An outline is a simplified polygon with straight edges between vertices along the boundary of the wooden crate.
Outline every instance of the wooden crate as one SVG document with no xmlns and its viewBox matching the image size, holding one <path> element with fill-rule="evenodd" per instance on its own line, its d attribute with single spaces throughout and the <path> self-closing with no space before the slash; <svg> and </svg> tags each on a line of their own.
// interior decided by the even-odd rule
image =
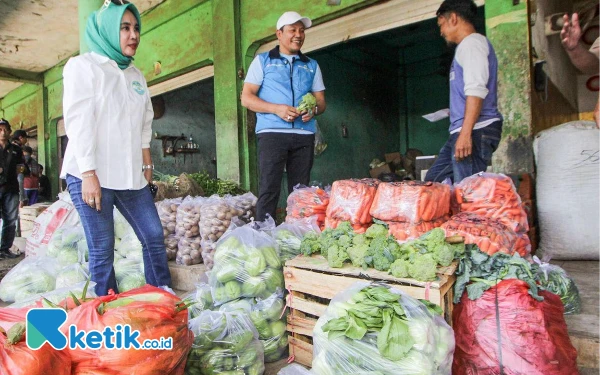
<svg viewBox="0 0 600 375">
<path fill-rule="evenodd" d="M 440 306 L 444 312 L 444 316 L 447 322 L 451 323 L 453 303 L 453 286 L 456 278 L 454 274 L 457 266 L 456 261 L 451 266 L 438 268 L 438 280 L 431 282 L 423 282 L 412 279 L 395 278 L 387 273 L 373 269 L 364 270 L 346 263 L 343 268 L 330 268 L 325 258 L 320 255 L 309 257 L 300 256 L 286 262 L 284 269 L 284 274 L 286 289 L 291 292 L 288 297 L 288 303 L 290 310 L 288 316 L 287 329 L 290 333 L 289 342 L 289 352 L 295 361 L 306 366 L 311 366 L 313 353 L 312 332 L 318 318 L 323 315 L 331 299 L 336 295 L 349 287 L 357 281 L 382 281 L 411 296 L 418 299 L 426 299 Z"/>
</svg>

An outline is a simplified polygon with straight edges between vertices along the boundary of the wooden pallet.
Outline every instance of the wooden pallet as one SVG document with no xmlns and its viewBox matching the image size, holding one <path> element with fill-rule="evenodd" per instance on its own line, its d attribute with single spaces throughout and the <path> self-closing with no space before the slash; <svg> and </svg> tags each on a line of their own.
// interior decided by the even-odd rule
<svg viewBox="0 0 600 375">
<path fill-rule="evenodd" d="M 387 283 L 397 289 L 417 299 L 426 299 L 440 306 L 444 312 L 445 320 L 451 324 L 453 291 L 453 286 L 456 278 L 454 274 L 457 266 L 456 262 L 449 266 L 438 268 L 438 280 L 431 282 L 423 282 L 412 279 L 395 278 L 387 273 L 373 269 L 364 270 L 346 263 L 343 268 L 330 268 L 325 258 L 320 255 L 309 257 L 299 256 L 286 262 L 284 269 L 285 286 L 290 292 L 288 299 L 289 313 L 287 329 L 290 333 L 289 342 L 289 352 L 296 362 L 306 366 L 311 366 L 313 350 L 312 339 L 312 332 L 318 318 L 323 315 L 331 299 L 336 295 L 349 287 L 357 281 L 379 281 Z"/>
</svg>

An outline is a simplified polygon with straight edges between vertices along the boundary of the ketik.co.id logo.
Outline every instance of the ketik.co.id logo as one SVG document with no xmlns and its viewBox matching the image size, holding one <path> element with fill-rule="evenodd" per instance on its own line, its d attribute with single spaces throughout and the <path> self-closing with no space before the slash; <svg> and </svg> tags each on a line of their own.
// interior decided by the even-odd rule
<svg viewBox="0 0 600 375">
<path fill-rule="evenodd" d="M 92 330 L 88 331 L 79 331 L 75 325 L 69 325 L 69 339 L 59 330 L 68 318 L 65 310 L 58 308 L 51 309 L 45 308 L 43 309 L 30 309 L 26 316 L 26 343 L 29 348 L 36 350 L 40 348 L 47 342 L 55 349 L 62 350 L 68 345 L 69 349 L 99 349 L 104 347 L 108 349 L 127 349 L 172 350 L 172 338 L 148 339 L 141 344 L 138 340 L 140 332 L 132 329 L 129 325 L 118 325 L 114 328 L 106 326 L 103 331 Z"/>
</svg>

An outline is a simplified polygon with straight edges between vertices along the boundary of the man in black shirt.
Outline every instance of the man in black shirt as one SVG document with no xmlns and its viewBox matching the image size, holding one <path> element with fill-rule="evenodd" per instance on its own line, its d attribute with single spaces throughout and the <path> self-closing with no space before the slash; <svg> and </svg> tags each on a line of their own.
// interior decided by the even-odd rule
<svg viewBox="0 0 600 375">
<path fill-rule="evenodd" d="M 21 148 L 9 142 L 9 138 L 11 133 L 11 127 L 8 121 L 4 119 L 0 119 L 0 213 L 2 221 L 0 252 L 0 259 L 7 258 L 13 258 L 18 257 L 9 250 L 12 246 L 15 238 L 17 219 L 18 221 L 19 195 L 19 185 L 17 177 L 18 173 L 17 166 L 25 164 Z"/>
</svg>

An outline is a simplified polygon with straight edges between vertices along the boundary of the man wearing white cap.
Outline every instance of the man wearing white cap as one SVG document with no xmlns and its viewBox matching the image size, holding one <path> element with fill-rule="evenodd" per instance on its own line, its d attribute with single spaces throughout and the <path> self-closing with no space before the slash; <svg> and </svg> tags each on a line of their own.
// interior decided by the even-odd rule
<svg viewBox="0 0 600 375">
<path fill-rule="evenodd" d="M 263 221 L 268 213 L 274 218 L 279 197 L 284 167 L 287 171 L 288 192 L 292 192 L 294 186 L 298 184 L 308 185 L 314 156 L 314 143 L 316 128 L 314 116 L 322 114 L 326 107 L 322 74 L 316 61 L 307 57 L 300 50 L 305 40 L 305 30 L 311 26 L 311 19 L 291 11 L 283 14 L 278 20 L 276 34 L 280 45 L 269 51 L 256 56 L 248 70 L 241 97 L 242 105 L 257 113 L 256 129 L 259 176 L 259 195 L 257 205 L 257 220 Z M 312 93 L 316 99 L 316 106 L 309 110 L 300 112 L 296 109 L 306 93 Z"/>
</svg>

